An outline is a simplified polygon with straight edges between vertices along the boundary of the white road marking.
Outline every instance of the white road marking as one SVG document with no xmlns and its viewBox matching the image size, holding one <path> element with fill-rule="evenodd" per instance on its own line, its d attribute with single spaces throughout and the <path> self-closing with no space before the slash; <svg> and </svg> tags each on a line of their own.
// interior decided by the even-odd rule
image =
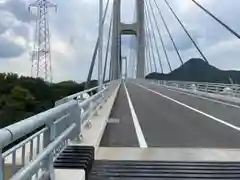
<svg viewBox="0 0 240 180">
<path fill-rule="evenodd" d="M 146 148 L 148 147 L 145 139 L 140 125 L 136 114 L 132 103 L 127 89 L 125 84 L 124 82 L 124 86 L 128 101 L 131 113 L 133 120 L 134 125 L 138 140 L 139 144 L 140 147 L 142 148 Z"/>
<path fill-rule="evenodd" d="M 240 106 L 236 105 L 221 101 L 213 99 L 208 98 L 198 95 L 186 92 L 180 90 L 172 89 L 166 86 L 166 88 L 170 91 L 176 92 L 182 94 L 183 94 L 194 97 L 201 99 L 207 100 L 208 101 L 217 103 L 225 105 L 236 108 L 240 109 Z"/>
<path fill-rule="evenodd" d="M 224 121 L 218 118 L 203 112 L 199 110 L 185 104 L 181 102 L 167 96 L 155 91 L 148 88 L 142 85 L 134 83 L 136 85 L 144 89 L 160 96 L 164 98 L 174 102 L 189 109 L 198 113 L 209 118 L 218 122 L 225 125 L 238 131 L 240 131 L 240 127 L 238 127 L 234 125 Z"/>
</svg>

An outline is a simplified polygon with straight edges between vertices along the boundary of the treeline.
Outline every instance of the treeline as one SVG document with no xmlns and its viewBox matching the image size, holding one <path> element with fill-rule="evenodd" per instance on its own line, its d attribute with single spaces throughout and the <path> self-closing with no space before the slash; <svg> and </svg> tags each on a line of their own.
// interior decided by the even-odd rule
<svg viewBox="0 0 240 180">
<path fill-rule="evenodd" d="M 73 81 L 66 81 L 58 83 L 52 83 L 50 84 L 45 82 L 39 78 L 35 78 L 20 76 L 20 78 L 17 74 L 9 73 L 0 73 L 0 128 L 18 121 L 35 114 L 46 110 L 54 106 L 55 101 L 67 96 L 78 92 L 84 90 L 84 83 L 79 84 Z M 96 86 L 97 82 L 92 80 L 90 87 Z"/>
</svg>

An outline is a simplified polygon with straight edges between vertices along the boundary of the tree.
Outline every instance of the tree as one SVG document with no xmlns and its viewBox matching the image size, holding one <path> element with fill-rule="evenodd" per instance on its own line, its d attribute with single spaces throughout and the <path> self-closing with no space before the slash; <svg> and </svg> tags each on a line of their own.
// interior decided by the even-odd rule
<svg viewBox="0 0 240 180">
<path fill-rule="evenodd" d="M 5 108 L 10 109 L 16 111 L 28 111 L 29 105 L 33 105 L 35 104 L 35 100 L 34 96 L 30 93 L 28 89 L 23 88 L 19 86 L 15 86 L 12 90 L 10 95 L 6 98 L 5 99 Z"/>
<path fill-rule="evenodd" d="M 37 78 L 28 77 L 20 76 L 20 78 L 17 74 L 11 73 L 0 73 L 0 128 L 6 126 L 23 119 L 51 108 L 54 106 L 55 102 L 60 99 L 69 95 L 74 94 L 83 90 L 84 90 L 84 83 L 79 84 L 73 81 L 68 81 L 57 83 L 46 83 L 43 79 Z M 92 87 L 98 84 L 94 81 L 92 81 Z"/>
</svg>

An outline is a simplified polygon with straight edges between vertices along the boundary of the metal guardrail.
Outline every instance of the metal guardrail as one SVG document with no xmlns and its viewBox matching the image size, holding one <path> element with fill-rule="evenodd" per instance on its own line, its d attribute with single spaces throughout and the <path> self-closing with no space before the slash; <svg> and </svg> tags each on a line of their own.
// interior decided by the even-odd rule
<svg viewBox="0 0 240 180">
<path fill-rule="evenodd" d="M 217 83 L 199 82 L 181 81 L 169 81 L 155 80 L 151 80 L 152 82 L 170 87 L 178 88 L 181 89 L 185 89 L 194 91 L 198 91 L 207 93 L 211 93 L 216 94 L 229 96 L 233 97 L 240 98 L 240 85 L 238 84 L 227 84 Z"/>
<path fill-rule="evenodd" d="M 100 87 L 101 86 L 97 86 L 95 87 L 94 87 L 90 89 L 85 90 L 78 93 L 76 93 L 72 95 L 65 97 L 55 102 L 55 106 L 57 106 L 70 101 L 77 98 L 82 101 L 86 99 L 87 98 L 89 97 L 85 97 L 84 98 L 84 94 L 86 96 L 86 94 L 89 96 L 90 96 L 94 95 L 94 91 L 97 91 Z M 104 87 L 105 88 L 109 86 L 110 84 L 111 83 L 107 83 L 103 85 Z"/>
<path fill-rule="evenodd" d="M 82 129 L 88 121 L 96 112 L 100 104 L 106 100 L 116 88 L 118 83 L 119 82 L 113 82 L 104 87 L 101 91 L 91 96 L 84 100 L 72 99 L 80 94 L 91 91 L 98 87 L 73 95 L 75 96 L 68 97 L 66 103 L 61 104 L 49 110 L 6 127 L 0 130 L 0 152 L 2 152 L 0 157 L 0 180 L 6 179 L 6 167 L 11 168 L 10 176 L 12 180 L 38 179 L 46 173 L 53 179 L 54 175 L 53 163 L 55 159 L 68 144 L 70 140 L 80 139 Z M 3 148 L 21 138 L 33 132 L 35 132 L 34 134 L 17 144 L 13 147 L 2 153 Z"/>
</svg>

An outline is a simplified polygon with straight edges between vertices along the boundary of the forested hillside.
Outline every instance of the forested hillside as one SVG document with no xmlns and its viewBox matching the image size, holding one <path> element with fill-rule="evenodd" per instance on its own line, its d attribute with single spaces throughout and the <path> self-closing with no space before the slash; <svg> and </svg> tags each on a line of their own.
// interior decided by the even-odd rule
<svg viewBox="0 0 240 180">
<path fill-rule="evenodd" d="M 170 73 L 166 74 L 156 73 L 152 73 L 146 76 L 147 79 L 171 80 L 188 81 L 204 82 L 223 83 L 233 83 L 240 84 L 240 71 L 233 71 L 231 70 L 227 71 L 221 70 L 209 64 L 203 60 L 197 58 L 193 58 L 188 61 L 181 66 Z"/>
<path fill-rule="evenodd" d="M 41 79 L 37 78 L 38 79 L 27 77 L 20 77 L 16 74 L 10 73 L 6 74 L 4 73 L 0 73 L 0 128 L 30 116 L 48 109 L 54 106 L 54 102 L 64 97 L 80 91 L 84 90 L 84 84 L 79 84 L 73 81 L 67 81 L 59 83 L 48 84 Z M 95 86 L 97 81 L 93 81 L 90 86 Z"/>
</svg>

